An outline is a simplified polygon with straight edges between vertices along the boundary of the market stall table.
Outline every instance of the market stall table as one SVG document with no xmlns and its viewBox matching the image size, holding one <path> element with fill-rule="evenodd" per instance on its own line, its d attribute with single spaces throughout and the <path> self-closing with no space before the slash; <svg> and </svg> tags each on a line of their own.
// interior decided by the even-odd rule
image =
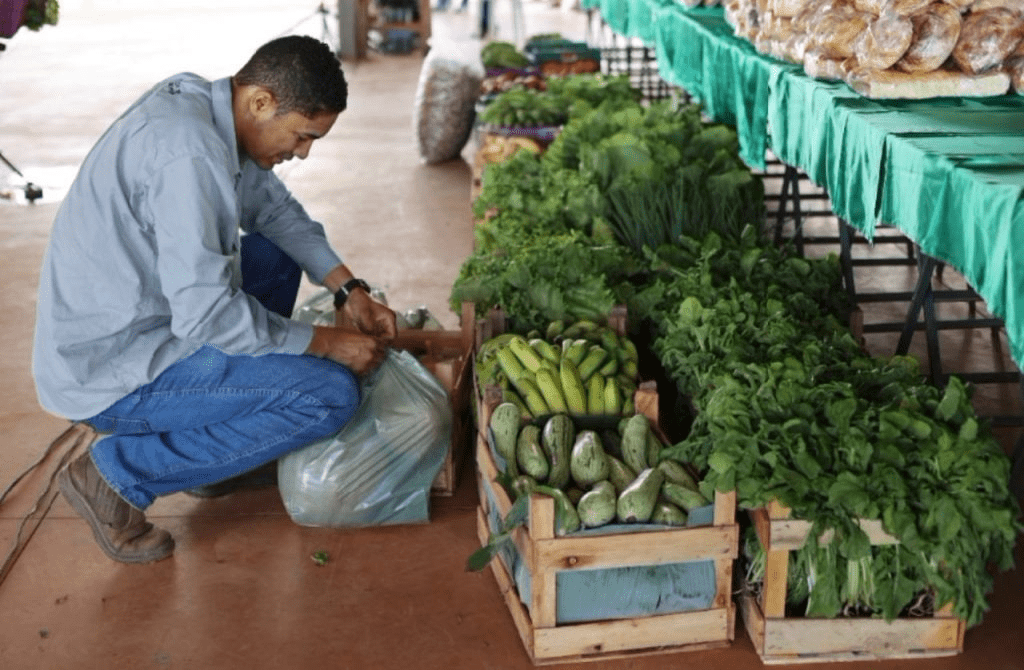
<svg viewBox="0 0 1024 670">
<path fill-rule="evenodd" d="M 880 221 L 892 225 L 916 243 L 923 253 L 955 268 L 1004 322 L 1015 362 L 1024 361 L 1024 256 L 1018 251 L 1024 248 L 1024 97 L 1013 94 L 987 98 L 948 98 L 925 100 L 873 100 L 860 96 L 845 83 L 818 80 L 805 75 L 801 67 L 758 53 L 751 43 L 734 35 L 721 7 L 686 9 L 676 2 L 658 0 L 585 0 L 584 6 L 598 7 L 613 30 L 651 42 L 656 47 L 663 78 L 688 90 L 712 120 L 737 127 L 743 158 L 753 167 L 764 168 L 766 151 L 799 169 L 828 191 L 835 214 L 871 239 Z"/>
</svg>

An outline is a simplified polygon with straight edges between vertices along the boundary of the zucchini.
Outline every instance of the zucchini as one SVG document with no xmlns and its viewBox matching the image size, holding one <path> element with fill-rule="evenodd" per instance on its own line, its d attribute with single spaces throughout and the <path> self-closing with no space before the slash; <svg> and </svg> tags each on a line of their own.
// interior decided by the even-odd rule
<svg viewBox="0 0 1024 670">
<path fill-rule="evenodd" d="M 618 497 L 616 510 L 619 521 L 626 523 L 644 523 L 650 520 L 652 514 L 664 481 L 664 475 L 659 469 L 649 468 L 642 471 L 633 482 Z"/>
<path fill-rule="evenodd" d="M 577 435 L 570 456 L 570 470 L 572 478 L 580 487 L 587 488 L 600 481 L 608 479 L 610 472 L 608 457 L 603 448 L 597 433 L 592 430 L 582 430 Z"/>
<path fill-rule="evenodd" d="M 529 424 L 522 427 L 517 438 L 516 451 L 517 460 L 520 470 L 539 481 L 545 480 L 549 472 L 549 465 L 545 455 L 544 450 L 540 443 L 540 428 L 535 425 Z"/>
<path fill-rule="evenodd" d="M 503 402 L 496 406 L 490 417 L 489 425 L 493 438 L 495 450 L 505 461 L 505 470 L 510 476 L 515 477 L 519 474 L 516 456 L 516 445 L 522 414 L 517 404 Z"/>
<path fill-rule="evenodd" d="M 571 419 L 566 414 L 554 414 L 546 421 L 541 433 L 541 443 L 547 455 L 549 464 L 549 472 L 547 482 L 549 486 L 560 489 L 565 487 L 570 478 L 570 457 L 575 438 L 575 427 Z"/>
<path fill-rule="evenodd" d="M 613 484 L 606 479 L 597 483 L 587 492 L 581 498 L 577 504 L 577 512 L 583 527 L 590 528 L 601 526 L 610 523 L 616 517 L 616 490 Z"/>
<path fill-rule="evenodd" d="M 547 495 L 553 498 L 555 502 L 555 535 L 561 536 L 578 530 L 581 522 L 576 509 L 566 494 L 558 488 L 546 485 L 538 485 L 535 489 L 536 493 Z"/>
<path fill-rule="evenodd" d="M 638 473 L 648 468 L 648 440 L 647 436 L 650 431 L 649 421 L 645 415 L 635 414 L 626 421 L 622 434 L 621 448 L 623 456 L 622 460 L 634 471 Z"/>
</svg>

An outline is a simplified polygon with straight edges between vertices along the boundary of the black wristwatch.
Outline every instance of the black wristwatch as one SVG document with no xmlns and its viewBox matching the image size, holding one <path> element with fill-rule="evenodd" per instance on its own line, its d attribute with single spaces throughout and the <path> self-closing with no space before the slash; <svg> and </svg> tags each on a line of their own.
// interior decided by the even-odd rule
<svg viewBox="0 0 1024 670">
<path fill-rule="evenodd" d="M 371 289 L 367 282 L 359 278 L 352 278 L 345 283 L 334 295 L 334 305 L 336 309 L 341 309 L 352 291 L 358 288 L 362 288 L 369 296 Z"/>
</svg>

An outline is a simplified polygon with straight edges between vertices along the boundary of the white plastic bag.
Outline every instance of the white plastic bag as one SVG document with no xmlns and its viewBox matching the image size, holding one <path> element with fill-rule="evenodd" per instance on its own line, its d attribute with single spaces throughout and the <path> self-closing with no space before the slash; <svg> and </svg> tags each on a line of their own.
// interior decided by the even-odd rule
<svg viewBox="0 0 1024 670">
<path fill-rule="evenodd" d="M 363 379 L 361 404 L 350 422 L 335 435 L 290 453 L 278 460 L 278 485 L 286 510 L 293 521 L 304 526 L 345 527 L 428 522 L 430 490 L 450 447 L 453 416 L 447 392 L 437 379 L 409 352 L 391 350 L 378 369 Z"/>
</svg>

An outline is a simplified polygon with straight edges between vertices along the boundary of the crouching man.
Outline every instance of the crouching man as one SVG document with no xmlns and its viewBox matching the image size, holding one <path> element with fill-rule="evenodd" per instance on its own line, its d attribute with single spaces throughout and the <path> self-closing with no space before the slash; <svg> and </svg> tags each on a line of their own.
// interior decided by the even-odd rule
<svg viewBox="0 0 1024 670">
<path fill-rule="evenodd" d="M 268 42 L 233 76 L 210 82 L 193 74 L 178 74 L 158 83 L 115 121 L 90 151 L 55 219 L 40 278 L 32 370 L 40 402 L 50 412 L 89 424 L 105 436 L 59 475 L 61 492 L 89 524 L 101 549 L 115 561 L 145 563 L 169 557 L 175 547 L 171 535 L 147 522 L 144 511 L 159 496 L 236 478 L 340 429 L 359 406 L 358 377 L 379 365 L 396 330 L 395 313 L 370 297 L 366 283 L 355 276 L 329 244 L 322 225 L 312 220 L 271 170 L 284 160 L 306 157 L 313 142 L 327 134 L 347 104 L 347 84 L 337 58 L 326 45 L 312 38 L 292 36 Z M 290 320 L 302 273 L 335 293 L 339 327 L 315 327 Z"/>
</svg>

